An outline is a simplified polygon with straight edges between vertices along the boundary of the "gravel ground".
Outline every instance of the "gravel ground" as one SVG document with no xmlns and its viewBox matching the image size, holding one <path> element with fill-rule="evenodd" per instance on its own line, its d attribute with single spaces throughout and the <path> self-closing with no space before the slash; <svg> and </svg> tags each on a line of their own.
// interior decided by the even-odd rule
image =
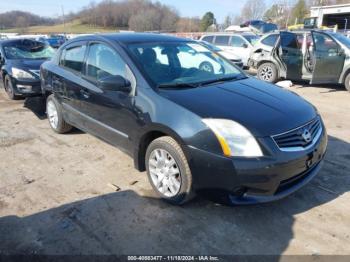
<svg viewBox="0 0 350 262">
<path fill-rule="evenodd" d="M 222 206 L 201 196 L 182 207 L 174 207 L 157 199 L 148 183 L 146 175 L 133 169 L 132 159 L 117 149 L 89 135 L 79 131 L 64 135 L 55 134 L 50 128 L 38 98 L 14 101 L 8 100 L 3 90 L 0 91 L 0 253 L 21 254 L 245 254 L 350 254 L 350 93 L 336 87 L 315 87 L 296 85 L 289 88 L 317 106 L 326 124 L 329 136 L 329 146 L 324 167 L 318 176 L 304 188 L 287 198 L 274 203 L 252 206 Z"/>
</svg>

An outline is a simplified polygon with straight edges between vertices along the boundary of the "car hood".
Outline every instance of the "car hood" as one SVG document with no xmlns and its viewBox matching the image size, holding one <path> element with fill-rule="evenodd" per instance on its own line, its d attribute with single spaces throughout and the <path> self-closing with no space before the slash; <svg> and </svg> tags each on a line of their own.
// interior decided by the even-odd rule
<svg viewBox="0 0 350 262">
<path fill-rule="evenodd" d="M 314 107 L 305 100 L 296 94 L 271 84 L 249 77 L 246 79 L 191 89 L 175 90 L 161 90 L 160 94 L 170 100 L 198 115 L 202 118 L 210 118 L 231 119 L 241 124 L 250 130 L 255 136 L 260 137 L 275 135 L 292 129 L 301 126 L 316 117 L 317 113 Z"/>
<path fill-rule="evenodd" d="M 225 51 L 219 51 L 219 55 L 220 54 L 226 58 L 230 60 L 241 60 L 240 57 L 239 57 L 236 55 L 232 53 Z"/>
<path fill-rule="evenodd" d="M 21 59 L 19 60 L 11 60 L 11 64 L 13 67 L 17 67 L 21 69 L 30 70 L 40 70 L 40 65 L 46 61 L 46 59 Z"/>
</svg>

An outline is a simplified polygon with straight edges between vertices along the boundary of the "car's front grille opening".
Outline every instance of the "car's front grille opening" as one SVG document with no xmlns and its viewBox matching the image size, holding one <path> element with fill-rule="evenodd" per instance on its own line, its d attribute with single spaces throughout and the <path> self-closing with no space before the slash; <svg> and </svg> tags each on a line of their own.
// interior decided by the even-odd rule
<svg viewBox="0 0 350 262">
<path fill-rule="evenodd" d="M 305 171 L 304 172 L 287 179 L 280 182 L 280 184 L 275 194 L 277 194 L 286 190 L 292 187 L 297 184 L 303 179 L 304 179 L 315 169 L 318 164 L 316 164 L 316 165 L 309 169 Z"/>
<path fill-rule="evenodd" d="M 285 133 L 279 135 L 273 136 L 274 141 L 280 149 L 297 148 L 305 148 L 314 143 L 319 137 L 322 130 L 322 125 L 319 116 L 312 121 L 305 125 L 298 128 Z"/>
</svg>

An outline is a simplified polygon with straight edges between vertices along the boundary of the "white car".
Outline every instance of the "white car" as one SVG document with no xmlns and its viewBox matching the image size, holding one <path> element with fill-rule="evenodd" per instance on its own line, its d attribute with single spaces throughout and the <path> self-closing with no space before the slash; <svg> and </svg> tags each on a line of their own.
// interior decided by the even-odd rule
<svg viewBox="0 0 350 262">
<path fill-rule="evenodd" d="M 243 67 L 243 63 L 241 58 L 237 55 L 231 52 L 223 50 L 220 48 L 214 45 L 204 41 L 199 41 L 200 43 L 204 45 L 210 50 L 214 52 L 218 53 L 235 64 L 237 66 L 241 68 Z"/>
<path fill-rule="evenodd" d="M 201 70 L 210 72 L 216 74 L 222 74 L 222 66 L 223 60 L 218 57 L 211 57 L 210 48 L 208 51 L 208 47 L 202 45 L 198 43 L 191 43 L 186 46 L 180 47 L 177 55 L 182 64 L 181 63 L 182 67 L 187 68 L 196 68 Z M 162 50 L 159 48 L 154 48 L 155 54 L 156 52 L 157 59 L 160 64 L 168 64 L 168 56 L 162 53 Z"/>
<path fill-rule="evenodd" d="M 247 67 L 250 54 L 254 45 L 258 40 L 259 36 L 249 33 L 242 33 L 240 34 L 211 34 L 203 35 L 200 40 L 206 42 L 211 43 L 223 50 L 234 54 L 238 56 L 242 61 L 244 67 Z"/>
</svg>

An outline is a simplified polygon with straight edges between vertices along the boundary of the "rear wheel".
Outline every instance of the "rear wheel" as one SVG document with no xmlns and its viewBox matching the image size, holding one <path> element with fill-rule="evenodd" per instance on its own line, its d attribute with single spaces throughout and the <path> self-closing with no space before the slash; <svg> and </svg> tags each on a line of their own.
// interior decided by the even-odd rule
<svg viewBox="0 0 350 262">
<path fill-rule="evenodd" d="M 272 63 L 262 63 L 258 68 L 258 70 L 257 75 L 259 79 L 268 82 L 273 83 L 277 82 L 278 78 L 277 70 L 276 66 Z"/>
<path fill-rule="evenodd" d="M 60 133 L 61 134 L 69 132 L 72 128 L 72 126 L 65 122 L 62 112 L 62 107 L 53 95 L 50 95 L 47 99 L 46 106 L 46 110 L 47 116 L 50 126 L 56 133 Z"/>
<path fill-rule="evenodd" d="M 151 142 L 147 149 L 146 156 L 146 167 L 149 180 L 153 188 L 161 198 L 173 204 L 180 205 L 188 201 L 193 197 L 192 186 L 192 175 L 186 158 L 179 144 L 172 138 L 168 136 L 161 137 Z"/>
<path fill-rule="evenodd" d="M 350 92 L 350 74 L 349 72 L 345 79 L 345 83 L 344 84 L 346 89 Z"/>
<path fill-rule="evenodd" d="M 19 98 L 15 93 L 14 87 L 13 86 L 12 81 L 9 75 L 6 75 L 4 81 L 4 88 L 8 96 L 11 100 L 15 100 Z"/>
</svg>

